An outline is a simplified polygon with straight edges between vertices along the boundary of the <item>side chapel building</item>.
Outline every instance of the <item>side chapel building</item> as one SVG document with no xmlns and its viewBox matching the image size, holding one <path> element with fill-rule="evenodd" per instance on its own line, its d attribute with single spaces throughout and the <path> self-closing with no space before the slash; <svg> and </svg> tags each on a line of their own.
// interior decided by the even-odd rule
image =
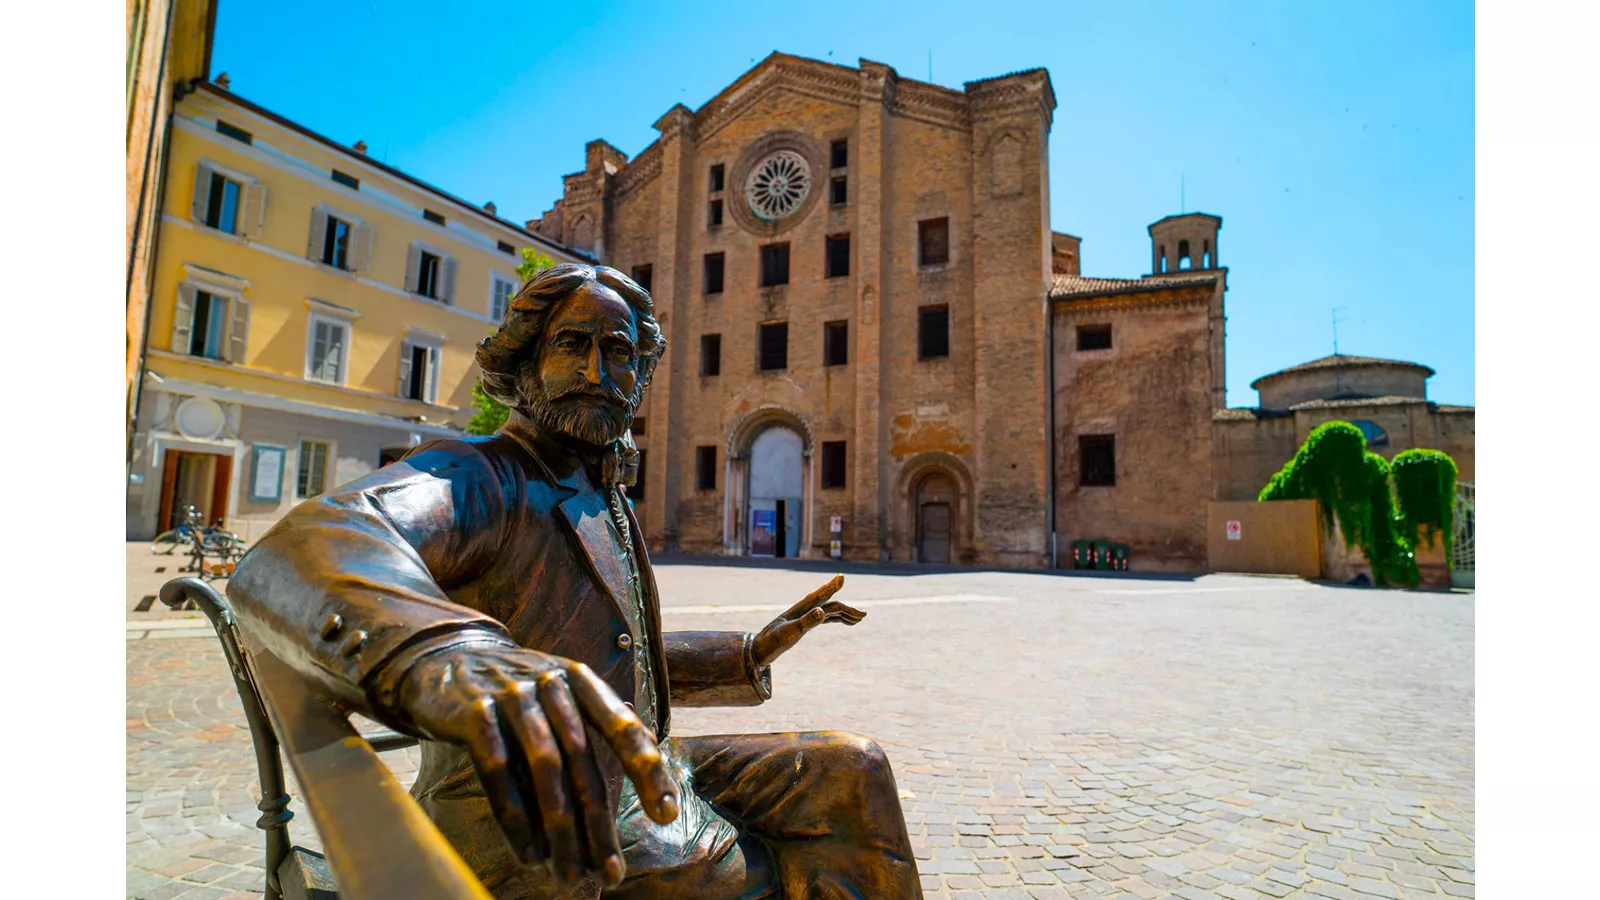
<svg viewBox="0 0 1600 900">
<path fill-rule="evenodd" d="M 669 347 L 633 430 L 643 456 L 639 485 L 632 492 L 651 549 L 693 553 L 825 557 L 836 538 L 845 559 L 944 562 L 1019 567 L 1066 565 L 1071 539 L 1108 539 L 1130 544 L 1136 569 L 1204 571 L 1206 507 L 1216 493 L 1213 423 L 1225 420 L 1224 299 L 1227 272 L 1217 257 L 1221 218 L 1200 213 L 1170 216 L 1151 225 L 1152 274 L 1128 280 L 1082 277 L 1078 238 L 1050 230 L 1048 143 L 1056 102 L 1048 72 L 1038 68 L 966 83 L 962 91 L 902 78 L 889 66 L 862 59 L 857 69 L 775 52 L 696 111 L 677 104 L 654 124 L 661 137 L 632 159 L 601 139 L 587 144 L 584 170 L 564 177 L 564 196 L 528 229 L 629 273 L 651 292 Z"/>
</svg>

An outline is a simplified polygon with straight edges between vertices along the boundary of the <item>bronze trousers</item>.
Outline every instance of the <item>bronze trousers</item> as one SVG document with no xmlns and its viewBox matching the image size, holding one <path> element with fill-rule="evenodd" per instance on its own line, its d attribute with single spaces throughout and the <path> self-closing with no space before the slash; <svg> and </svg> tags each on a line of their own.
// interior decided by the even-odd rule
<svg viewBox="0 0 1600 900">
<path fill-rule="evenodd" d="M 625 785 L 617 824 L 628 872 L 622 885 L 604 892 L 592 881 L 565 895 L 556 891 L 543 871 L 503 865 L 479 873 L 497 900 L 547 900 L 559 897 L 614 900 L 832 900 L 920 900 L 922 892 L 889 761 L 871 740 L 836 732 L 670 737 L 661 744 L 682 798 L 680 817 L 666 826 L 651 821 L 642 811 L 630 783 Z"/>
</svg>

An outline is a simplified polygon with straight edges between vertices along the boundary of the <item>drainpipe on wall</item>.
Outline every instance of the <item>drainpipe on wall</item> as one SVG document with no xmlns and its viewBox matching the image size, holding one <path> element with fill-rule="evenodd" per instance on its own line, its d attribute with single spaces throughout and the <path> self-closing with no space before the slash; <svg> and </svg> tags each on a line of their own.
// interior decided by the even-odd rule
<svg viewBox="0 0 1600 900">
<path fill-rule="evenodd" d="M 1048 549 L 1051 570 L 1058 567 L 1057 541 L 1057 505 L 1056 501 L 1057 479 L 1056 473 L 1057 455 L 1055 448 L 1056 435 L 1055 412 L 1055 360 L 1053 307 L 1048 287 L 1044 297 L 1046 339 L 1045 343 L 1046 363 L 1046 443 L 1048 480 L 1046 489 Z"/>
</svg>

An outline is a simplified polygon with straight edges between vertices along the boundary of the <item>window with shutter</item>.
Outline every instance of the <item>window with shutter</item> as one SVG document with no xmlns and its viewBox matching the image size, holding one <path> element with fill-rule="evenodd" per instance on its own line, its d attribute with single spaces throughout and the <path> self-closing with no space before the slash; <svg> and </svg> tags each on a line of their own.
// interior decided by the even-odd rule
<svg viewBox="0 0 1600 900">
<path fill-rule="evenodd" d="M 308 235 L 307 258 L 314 260 L 321 260 L 324 249 L 326 232 L 329 221 L 329 217 L 324 207 L 319 206 L 312 209 L 310 230 Z"/>
<path fill-rule="evenodd" d="M 198 223 L 205 224 L 210 200 L 213 172 L 212 168 L 204 163 L 199 163 L 197 169 L 191 212 L 191 218 Z"/>
<path fill-rule="evenodd" d="M 409 291 L 417 292 L 419 287 L 419 281 L 422 252 L 418 246 L 414 244 L 408 248 L 407 263 L 404 286 Z"/>
<path fill-rule="evenodd" d="M 494 273 L 491 278 L 492 289 L 490 305 L 490 317 L 495 321 L 503 321 L 516 290 L 517 286 L 514 280 Z"/>
<path fill-rule="evenodd" d="M 250 302 L 240 297 L 231 299 L 230 319 L 227 355 L 228 361 L 235 364 L 244 364 L 247 354 L 251 308 Z"/>
<path fill-rule="evenodd" d="M 229 299 L 197 288 L 194 292 L 194 306 L 188 346 L 184 351 L 190 355 L 220 360 L 224 358 L 229 327 Z"/>
<path fill-rule="evenodd" d="M 196 288 L 188 284 L 182 284 L 178 289 L 172 333 L 168 348 L 172 353 L 189 354 L 193 321 L 197 296 Z"/>
<path fill-rule="evenodd" d="M 355 253 L 352 267 L 352 271 L 364 273 L 370 271 L 373 248 L 374 236 L 372 227 L 362 224 L 357 224 L 355 231 Z"/>
<path fill-rule="evenodd" d="M 239 231 L 242 236 L 254 240 L 259 239 L 263 230 L 266 193 L 266 187 L 258 183 L 253 183 L 245 186 L 243 207 Z"/>
<path fill-rule="evenodd" d="M 457 266 L 453 257 L 447 256 L 442 258 L 440 267 L 441 271 L 441 283 L 438 297 L 444 304 L 453 304 L 454 300 Z"/>
<path fill-rule="evenodd" d="M 438 298 L 441 258 L 435 254 L 425 251 L 419 251 L 417 273 L 413 288 L 414 292 L 426 297 L 434 299 Z"/>
</svg>

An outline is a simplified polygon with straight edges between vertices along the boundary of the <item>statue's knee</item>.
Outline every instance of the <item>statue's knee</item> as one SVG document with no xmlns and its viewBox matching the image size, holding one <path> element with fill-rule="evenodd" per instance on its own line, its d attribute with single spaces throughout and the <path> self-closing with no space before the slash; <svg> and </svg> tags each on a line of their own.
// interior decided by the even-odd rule
<svg viewBox="0 0 1600 900">
<path fill-rule="evenodd" d="M 868 738 L 840 732 L 829 732 L 826 758 L 830 768 L 857 773 L 869 782 L 892 778 L 891 768 L 886 754 L 876 742 Z"/>
</svg>

